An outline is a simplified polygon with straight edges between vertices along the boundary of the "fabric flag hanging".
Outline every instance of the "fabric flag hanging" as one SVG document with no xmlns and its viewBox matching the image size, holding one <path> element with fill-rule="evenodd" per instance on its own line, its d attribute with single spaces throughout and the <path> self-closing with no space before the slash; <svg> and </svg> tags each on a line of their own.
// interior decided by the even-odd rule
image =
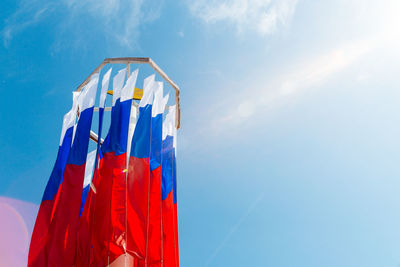
<svg viewBox="0 0 400 267">
<path fill-rule="evenodd" d="M 176 154 L 175 156 L 176 147 L 175 106 L 171 106 L 168 113 L 165 118 L 163 125 L 162 161 L 162 219 L 163 241 L 163 262 L 165 267 L 175 267 L 179 266 L 178 236 L 177 215 L 176 183 Z"/>
<path fill-rule="evenodd" d="M 78 92 L 73 92 L 73 105 L 71 110 L 64 115 L 60 141 L 57 158 L 45 190 L 39 210 L 32 235 L 29 251 L 28 260 L 28 267 L 43 266 L 47 266 L 47 254 L 45 250 L 46 241 L 47 241 L 49 227 L 52 217 L 52 212 L 55 206 L 56 195 L 57 195 L 63 176 L 65 167 L 72 142 L 73 128 L 76 117 Z"/>
<path fill-rule="evenodd" d="M 132 103 L 132 98 L 138 73 L 138 69 L 131 74 L 123 88 L 123 79 L 126 74 L 125 69 L 118 73 L 114 79 L 112 115 L 110 129 L 102 147 L 102 152 L 103 156 L 99 173 L 101 177 L 97 192 L 96 199 L 94 218 L 96 222 L 93 226 L 93 235 L 96 264 L 111 263 L 121 255 L 125 253 L 126 227 L 126 167 L 129 120 Z"/>
<path fill-rule="evenodd" d="M 162 236 L 161 217 L 162 213 L 161 206 L 161 165 L 162 131 L 163 115 L 165 107 L 168 100 L 168 95 L 163 99 L 163 82 L 155 82 L 154 99 L 152 108 L 151 131 L 150 156 L 150 185 L 149 204 L 147 233 L 146 258 L 145 262 L 147 266 L 161 266 L 162 248 Z"/>
<path fill-rule="evenodd" d="M 90 261 L 90 222 L 90 207 L 92 203 L 93 199 L 93 192 L 91 188 L 91 184 L 94 180 L 97 173 L 95 165 L 97 150 L 93 150 L 87 155 L 83 188 L 82 194 L 81 209 L 81 215 L 79 219 L 78 235 L 77 246 L 77 252 L 75 266 L 88 266 Z"/>
<path fill-rule="evenodd" d="M 111 213 L 112 232 L 110 246 L 110 263 L 118 256 L 124 254 L 126 250 L 126 197 L 127 199 L 126 183 L 127 149 L 129 126 L 133 94 L 136 83 L 138 72 L 136 69 L 129 77 L 124 87 L 121 91 L 119 117 L 117 119 L 115 114 L 114 117 L 120 125 L 116 127 L 118 134 L 118 139 L 116 136 L 114 140 L 110 139 L 112 144 L 118 144 L 118 148 L 114 148 L 115 155 L 118 159 L 115 160 L 113 183 L 112 190 Z"/>
<path fill-rule="evenodd" d="M 151 75 L 144 80 L 143 92 L 143 96 L 139 104 L 139 114 L 132 140 L 129 162 L 127 182 L 127 196 L 127 250 L 130 254 L 136 257 L 136 260 L 144 260 L 146 255 L 147 228 L 148 222 L 148 198 L 150 186 L 150 149 L 151 129 L 152 111 L 154 79 L 156 75 Z"/>
<path fill-rule="evenodd" d="M 99 119 L 98 134 L 97 153 L 98 156 L 98 154 L 100 150 L 100 142 L 102 134 L 102 128 L 104 113 L 105 104 L 107 92 L 109 87 L 109 83 L 112 69 L 110 68 L 104 76 L 102 82 L 102 86 L 99 103 Z M 98 167 L 97 165 L 98 157 L 97 155 L 96 158 L 96 168 Z"/>
<path fill-rule="evenodd" d="M 96 188 L 96 200 L 93 209 L 93 219 L 96 223 L 92 225 L 92 241 L 94 253 L 94 261 L 96 266 L 106 266 L 109 262 L 109 241 L 111 240 L 109 227 L 111 227 L 111 207 L 113 171 L 113 155 L 110 143 L 110 137 L 114 128 L 112 124 L 115 124 L 114 115 L 119 108 L 115 106 L 118 102 L 118 106 L 119 106 L 120 91 L 121 91 L 125 80 L 126 72 L 125 68 L 118 72 L 113 79 L 113 93 L 111 117 L 111 123 L 109 131 L 105 139 L 100 152 L 101 157 L 99 170 L 98 181 Z"/>
<path fill-rule="evenodd" d="M 90 260 L 92 256 L 91 245 L 91 225 L 93 222 L 92 218 L 93 216 L 95 197 L 95 189 L 97 185 L 99 176 L 98 173 L 98 166 L 100 147 L 100 141 L 98 141 L 95 155 L 94 170 L 92 181 L 87 188 L 89 192 L 87 194 L 86 201 L 84 202 L 84 206 L 79 222 L 78 244 L 77 255 L 77 259 L 76 266 L 87 266 L 90 264 Z M 102 126 L 103 118 L 106 96 L 109 84 L 110 77 L 112 69 L 110 68 L 103 77 L 102 82 L 102 86 L 100 95 L 99 108 L 98 140 L 101 140 L 102 132 Z M 85 196 L 85 188 L 84 193 L 82 197 L 84 200 Z"/>
<path fill-rule="evenodd" d="M 78 110 L 79 116 L 75 132 L 73 138 L 73 143 L 69 153 L 60 192 L 57 206 L 54 212 L 54 217 L 50 225 L 49 238 L 47 246 L 49 251 L 48 258 L 48 266 L 72 266 L 75 260 L 76 240 L 82 194 L 82 189 L 84 178 L 86 161 L 93 110 L 99 75 L 97 72 L 92 77 L 79 96 L 78 101 Z"/>
<path fill-rule="evenodd" d="M 172 115 L 174 123 L 173 124 L 173 150 L 172 154 L 173 162 L 172 168 L 173 186 L 173 197 L 174 217 L 173 221 L 174 229 L 174 246 L 175 262 L 175 266 L 179 267 L 179 246 L 178 225 L 178 220 L 177 199 L 177 146 L 177 130 L 175 126 L 176 110 L 176 106 L 174 106 Z"/>
</svg>

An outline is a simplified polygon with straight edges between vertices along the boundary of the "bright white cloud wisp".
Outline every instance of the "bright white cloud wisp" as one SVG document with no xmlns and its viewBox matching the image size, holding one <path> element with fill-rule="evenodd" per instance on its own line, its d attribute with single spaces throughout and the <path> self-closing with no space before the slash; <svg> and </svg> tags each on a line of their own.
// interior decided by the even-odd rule
<svg viewBox="0 0 400 267">
<path fill-rule="evenodd" d="M 266 35 L 274 33 L 278 28 L 286 26 L 290 21 L 296 8 L 297 0 L 223 0 L 225 1 L 217 0 L 198 0 L 193 2 L 188 2 L 189 7 L 192 14 L 207 23 L 227 22 L 235 25 L 239 33 L 249 30 L 254 31 L 262 35 Z"/>
<path fill-rule="evenodd" d="M 231 91 L 240 92 L 240 95 L 232 95 L 225 100 L 224 104 L 231 107 L 223 114 L 219 112 L 208 126 L 212 128 L 214 133 L 219 133 L 221 129 L 220 125 L 236 129 L 243 128 L 243 122 L 253 122 L 259 119 L 256 114 L 265 114 L 266 111 L 279 106 L 285 102 L 312 88 L 324 89 L 324 84 L 337 74 L 349 70 L 355 70 L 361 66 L 357 63 L 364 57 L 384 51 L 394 54 L 398 52 L 395 44 L 399 43 L 400 31 L 398 26 L 400 21 L 397 12 L 400 7 L 400 2 L 391 0 L 383 7 L 378 4 L 366 3 L 362 5 L 366 11 L 359 18 L 363 27 L 374 29 L 367 32 L 363 37 L 359 37 L 352 40 L 343 40 L 327 45 L 323 52 L 304 53 L 296 57 L 291 63 L 280 66 L 280 71 L 272 78 L 266 78 L 260 75 L 251 80 L 250 84 L 237 84 L 238 88 L 230 89 Z M 365 79 L 369 76 L 364 72 L 361 78 L 356 76 L 356 80 Z M 352 3 L 352 8 L 359 8 L 356 3 Z M 239 90 L 247 87 L 249 91 Z M 220 104 L 216 104 L 217 108 L 220 108 Z M 318 42 L 317 38 L 314 42 Z"/>
<path fill-rule="evenodd" d="M 18 7 L 15 12 L 6 19 L 5 25 L 1 31 L 4 46 L 7 47 L 15 36 L 29 27 L 43 22 L 50 16 L 57 16 L 57 27 L 62 30 L 71 29 L 76 29 L 82 22 L 84 17 L 86 21 L 92 21 L 95 28 L 109 38 L 114 38 L 120 45 L 129 46 L 136 43 L 139 33 L 140 26 L 158 19 L 161 13 L 162 6 L 162 1 L 124 0 L 96 0 L 80 1 L 74 0 L 70 1 L 66 0 L 50 3 L 44 0 L 23 0 L 19 2 Z"/>
<path fill-rule="evenodd" d="M 5 20 L 5 26 L 1 32 L 2 37 L 4 46 L 7 47 L 15 35 L 22 31 L 28 27 L 36 24 L 43 20 L 50 12 L 54 10 L 56 4 L 50 3 L 43 3 L 39 6 L 36 2 L 38 1 L 21 1 L 17 10 L 10 16 Z"/>
<path fill-rule="evenodd" d="M 311 57 L 306 57 L 302 59 L 298 59 L 288 65 L 272 79 L 268 78 L 258 78 L 251 82 L 247 87 L 249 91 L 240 91 L 243 93 L 234 95 L 225 99 L 224 105 L 230 107 L 225 112 L 213 117 L 205 128 L 212 129 L 213 134 L 218 134 L 222 131 L 220 125 L 224 125 L 224 129 L 233 129 L 237 132 L 243 129 L 243 124 L 246 122 L 251 124 L 258 120 L 260 116 L 270 109 L 278 107 L 282 104 L 304 92 L 313 88 L 323 88 L 324 84 L 337 74 L 356 66 L 358 61 L 376 49 L 383 39 L 380 38 L 367 39 L 349 42 L 331 48 L 322 53 L 317 54 Z M 238 86 L 243 87 L 240 83 Z"/>
</svg>

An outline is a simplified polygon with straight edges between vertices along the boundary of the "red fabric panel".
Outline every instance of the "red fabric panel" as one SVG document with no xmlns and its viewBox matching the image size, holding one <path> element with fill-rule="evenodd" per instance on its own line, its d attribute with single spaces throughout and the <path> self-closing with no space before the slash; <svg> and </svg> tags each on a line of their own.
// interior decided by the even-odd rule
<svg viewBox="0 0 400 267">
<path fill-rule="evenodd" d="M 173 222 L 174 226 L 174 232 L 175 236 L 174 241 L 174 247 L 176 267 L 179 267 L 179 246 L 178 229 L 178 216 L 177 207 L 177 203 L 175 203 L 174 205 L 173 203 L 174 209 L 174 218 Z"/>
<path fill-rule="evenodd" d="M 47 258 L 45 248 L 47 240 L 51 214 L 54 201 L 52 200 L 46 200 L 41 203 L 38 213 L 34 228 L 31 239 L 31 245 L 28 258 L 28 267 L 41 267 L 47 265 Z"/>
<path fill-rule="evenodd" d="M 117 257 L 125 253 L 126 239 L 126 196 L 126 153 L 117 156 L 113 155 L 113 160 L 112 161 L 113 167 L 111 203 L 111 237 L 109 249 L 110 257 L 110 262 L 114 261 Z"/>
<path fill-rule="evenodd" d="M 108 241 L 110 240 L 111 212 L 112 167 L 111 168 L 110 162 L 112 162 L 112 152 L 106 153 L 100 161 L 98 180 L 98 184 L 96 187 L 96 194 L 94 203 L 93 218 L 91 239 L 93 248 L 93 266 L 106 266 L 108 263 Z"/>
<path fill-rule="evenodd" d="M 76 244 L 80 209 L 83 183 L 85 168 L 85 163 L 79 166 L 77 165 L 67 164 L 65 169 L 62 188 L 59 199 L 49 231 L 48 254 L 48 266 L 72 266 L 75 260 Z"/>
<path fill-rule="evenodd" d="M 162 214 L 161 203 L 161 166 L 152 171 L 151 170 L 150 183 L 150 187 L 149 210 L 149 216 L 148 235 L 147 254 L 147 258 L 146 262 L 148 266 L 161 266 L 162 242 L 162 231 L 161 218 Z"/>
<path fill-rule="evenodd" d="M 92 188 L 90 188 L 85 205 L 84 209 L 81 215 L 79 223 L 78 237 L 77 250 L 77 254 L 76 267 L 80 267 L 89 266 L 93 256 L 93 252 L 91 246 L 91 235 L 93 220 L 94 211 L 95 199 L 96 194 L 93 192 Z M 93 177 L 92 182 L 95 188 L 98 184 L 99 180 L 99 171 L 96 167 Z"/>
<path fill-rule="evenodd" d="M 126 175 L 125 171 L 126 165 L 126 153 L 116 156 L 113 151 L 104 154 L 99 171 L 99 182 L 96 188 L 97 192 L 94 208 L 92 228 L 92 239 L 94 259 L 95 266 L 104 266 L 113 261 L 119 256 L 124 254 L 124 249 L 126 237 L 125 231 L 126 219 L 125 215 L 126 213 Z"/>
<path fill-rule="evenodd" d="M 149 158 L 140 158 L 130 157 L 128 175 L 128 181 L 127 188 L 128 192 L 127 205 L 127 248 L 128 252 L 140 259 L 144 259 L 146 251 L 147 228 L 149 208 L 148 204 L 150 185 L 150 175 Z"/>
<path fill-rule="evenodd" d="M 95 199 L 94 206 L 92 228 L 93 262 L 94 266 L 105 266 L 114 259 L 116 258 L 116 253 L 110 253 L 111 241 L 113 240 L 112 236 L 113 230 L 113 224 L 111 215 L 112 213 L 113 185 L 115 173 L 122 172 L 118 166 L 118 158 L 114 155 L 114 151 L 109 153 L 105 153 L 100 163 L 98 182 Z M 115 248 L 113 246 L 113 252 L 115 252 Z"/>
<path fill-rule="evenodd" d="M 165 267 L 174 267 L 178 265 L 176 265 L 175 244 L 175 233 L 174 214 L 173 195 L 171 191 L 166 199 L 162 200 L 162 218 L 163 226 L 162 224 L 163 234 L 163 261 Z"/>
</svg>

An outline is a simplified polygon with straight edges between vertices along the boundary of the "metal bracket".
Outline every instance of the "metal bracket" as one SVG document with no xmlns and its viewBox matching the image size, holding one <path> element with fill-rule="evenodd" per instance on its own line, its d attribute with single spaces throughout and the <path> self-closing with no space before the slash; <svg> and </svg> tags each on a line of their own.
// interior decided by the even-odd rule
<svg viewBox="0 0 400 267">
<path fill-rule="evenodd" d="M 151 66 L 160 76 L 174 88 L 175 92 L 176 114 L 176 118 L 175 125 L 178 130 L 180 127 L 180 89 L 178 85 L 168 77 L 168 76 L 151 58 L 147 57 L 124 57 L 122 58 L 108 58 L 104 59 L 102 63 L 87 77 L 83 83 L 79 85 L 76 91 L 78 92 L 82 90 L 85 85 L 89 82 L 91 76 L 96 73 L 100 71 L 106 64 L 127 64 L 129 70 L 130 64 L 147 64 Z"/>
<path fill-rule="evenodd" d="M 91 140 L 97 143 L 98 141 L 98 136 L 95 132 L 91 131 L 90 132 L 90 137 L 89 135 L 90 140 Z M 100 143 L 101 144 L 103 144 L 104 140 L 104 139 L 101 138 Z"/>
</svg>

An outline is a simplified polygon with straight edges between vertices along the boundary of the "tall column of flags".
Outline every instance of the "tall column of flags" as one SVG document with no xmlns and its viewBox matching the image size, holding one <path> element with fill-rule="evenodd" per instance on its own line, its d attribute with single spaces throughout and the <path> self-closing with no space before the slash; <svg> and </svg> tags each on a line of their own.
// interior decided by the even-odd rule
<svg viewBox="0 0 400 267">
<path fill-rule="evenodd" d="M 110 126 L 104 142 L 100 144 L 105 106 L 106 94 L 109 88 L 112 70 L 110 69 L 102 77 L 97 131 L 99 141 L 95 150 L 88 152 L 90 133 L 99 78 L 99 73 L 94 74 L 81 92 L 73 94 L 73 107 L 64 117 L 59 148 L 56 161 L 42 199 L 31 240 L 28 259 L 28 267 L 73 266 L 136 266 L 157 266 L 174 267 L 179 266 L 176 188 L 176 147 L 175 106 L 168 107 L 168 113 L 164 115 L 169 95 L 164 96 L 163 83 L 155 80 L 155 75 L 151 75 L 144 80 L 142 97 L 137 110 L 132 100 L 138 76 L 138 69 L 131 74 L 125 69 L 120 70 L 112 79 L 112 91 L 113 95 Z"/>
</svg>

